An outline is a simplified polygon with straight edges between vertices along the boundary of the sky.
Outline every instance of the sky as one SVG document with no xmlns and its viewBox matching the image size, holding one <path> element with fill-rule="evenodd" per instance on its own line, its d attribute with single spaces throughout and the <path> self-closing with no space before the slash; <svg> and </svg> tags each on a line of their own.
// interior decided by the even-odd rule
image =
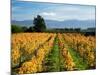
<svg viewBox="0 0 100 75">
<path fill-rule="evenodd" d="M 29 2 L 14 0 L 12 0 L 11 5 L 12 3 L 12 20 L 20 21 L 27 20 L 33 20 L 35 16 L 36 17 L 37 15 L 41 15 L 44 19 L 49 20 L 65 21 L 66 20 L 95 20 L 95 6 L 87 5 L 79 5 L 65 4 L 61 4 L 49 3 L 33 2 Z"/>
</svg>

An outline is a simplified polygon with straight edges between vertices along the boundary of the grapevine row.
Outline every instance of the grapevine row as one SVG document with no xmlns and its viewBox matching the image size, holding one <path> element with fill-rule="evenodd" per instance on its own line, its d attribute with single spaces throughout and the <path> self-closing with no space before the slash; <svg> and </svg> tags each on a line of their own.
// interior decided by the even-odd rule
<svg viewBox="0 0 100 75">
<path fill-rule="evenodd" d="M 73 49 L 78 53 L 79 53 L 79 54 L 83 59 L 83 63 L 85 59 L 87 62 L 86 64 L 88 64 L 88 68 L 92 68 L 90 67 L 95 68 L 96 61 L 94 60 L 96 59 L 95 52 L 96 47 L 95 44 L 95 40 L 96 42 L 95 37 L 91 36 L 85 36 L 81 34 L 71 33 L 73 34 L 66 33 L 68 34 L 63 34 L 64 36 L 64 38 L 66 42 L 69 46 L 69 47 Z"/>
</svg>

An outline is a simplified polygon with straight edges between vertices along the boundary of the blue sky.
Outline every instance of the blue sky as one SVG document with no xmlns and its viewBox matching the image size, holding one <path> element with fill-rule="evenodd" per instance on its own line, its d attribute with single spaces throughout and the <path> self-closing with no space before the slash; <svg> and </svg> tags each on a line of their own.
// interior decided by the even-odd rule
<svg viewBox="0 0 100 75">
<path fill-rule="evenodd" d="M 46 3 L 30 2 L 19 1 L 17 0 L 12 0 L 12 20 L 22 21 L 23 20 L 34 20 L 32 19 L 38 15 L 42 15 L 41 16 L 45 18 L 43 19 L 52 20 L 62 21 L 67 20 L 74 20 L 72 19 L 76 20 L 74 19 L 79 20 L 95 20 L 95 6 L 88 6 L 88 5 L 86 6 L 82 5 L 78 5 L 64 4 L 60 4 Z"/>
</svg>

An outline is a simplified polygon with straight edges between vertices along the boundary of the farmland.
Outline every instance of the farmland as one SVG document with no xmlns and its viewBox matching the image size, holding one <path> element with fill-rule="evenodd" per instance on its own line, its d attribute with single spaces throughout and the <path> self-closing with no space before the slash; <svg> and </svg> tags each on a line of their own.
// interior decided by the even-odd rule
<svg viewBox="0 0 100 75">
<path fill-rule="evenodd" d="M 96 67 L 96 37 L 94 36 L 85 36 L 84 34 L 76 33 L 49 33 L 35 32 L 33 33 L 16 33 L 12 34 L 11 43 L 11 65 L 12 73 L 24 74 L 45 72 L 52 72 L 67 71 L 84 70 L 95 69 Z"/>
</svg>

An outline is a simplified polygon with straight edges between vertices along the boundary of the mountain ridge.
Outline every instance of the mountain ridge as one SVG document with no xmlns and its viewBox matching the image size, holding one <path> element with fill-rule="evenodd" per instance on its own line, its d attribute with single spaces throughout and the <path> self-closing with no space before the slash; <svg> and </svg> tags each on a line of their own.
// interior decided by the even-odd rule
<svg viewBox="0 0 100 75">
<path fill-rule="evenodd" d="M 91 27 L 95 27 L 96 25 L 95 24 L 95 20 L 66 20 L 62 21 L 50 20 L 45 20 L 45 22 L 47 26 L 47 28 L 82 28 L 82 29 Z M 23 26 L 27 26 L 28 27 L 33 25 L 33 20 L 26 20 L 20 21 L 12 20 L 11 23 L 12 24 Z"/>
</svg>

